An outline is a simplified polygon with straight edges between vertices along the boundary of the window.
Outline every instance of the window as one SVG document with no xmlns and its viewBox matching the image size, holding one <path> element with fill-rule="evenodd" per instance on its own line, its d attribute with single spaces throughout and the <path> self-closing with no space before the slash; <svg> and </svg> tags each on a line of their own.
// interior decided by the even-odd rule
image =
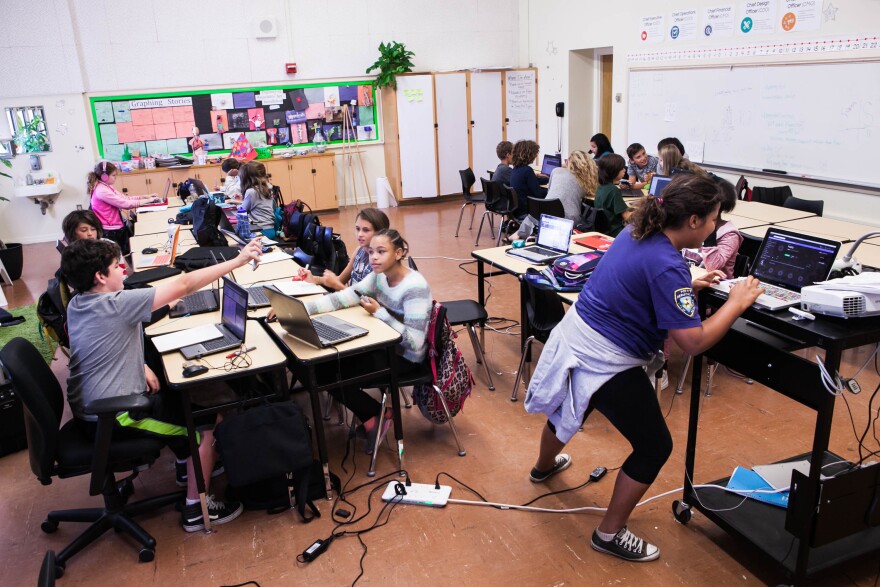
<svg viewBox="0 0 880 587">
<path fill-rule="evenodd" d="M 39 153 L 51 151 L 43 106 L 30 106 L 28 107 L 18 107 L 6 108 L 6 119 L 15 147 L 15 154 L 30 153 Z"/>
</svg>

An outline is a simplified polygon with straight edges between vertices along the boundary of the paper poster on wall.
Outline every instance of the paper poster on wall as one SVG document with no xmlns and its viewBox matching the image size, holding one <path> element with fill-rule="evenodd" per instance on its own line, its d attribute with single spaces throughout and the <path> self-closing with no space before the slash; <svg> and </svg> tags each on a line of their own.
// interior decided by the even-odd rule
<svg viewBox="0 0 880 587">
<path fill-rule="evenodd" d="M 173 122 L 166 124 L 156 124 L 154 128 L 155 128 L 155 135 L 157 140 L 165 139 L 169 139 L 176 138 L 176 128 Z"/>
<path fill-rule="evenodd" d="M 111 103 L 105 102 L 95 103 L 95 116 L 98 123 L 110 123 L 114 122 L 113 108 Z"/>
<path fill-rule="evenodd" d="M 693 40 L 697 37 L 698 11 L 695 9 L 687 9 L 683 10 L 675 10 L 671 12 L 669 26 L 669 36 L 672 41 L 689 41 Z"/>
<path fill-rule="evenodd" d="M 750 0 L 740 5 L 740 10 L 737 28 L 740 35 L 746 35 L 753 36 L 773 33 L 775 31 L 776 13 L 776 6 L 777 0 Z"/>
<path fill-rule="evenodd" d="M 188 147 L 187 140 L 182 138 L 175 138 L 167 141 L 168 149 L 168 153 L 188 153 Z"/>
<path fill-rule="evenodd" d="M 118 144 L 118 136 L 117 132 L 116 125 L 112 124 L 101 124 L 100 127 L 100 131 L 101 137 L 103 144 L 107 145 L 114 144 Z"/>
<path fill-rule="evenodd" d="M 687 155 L 689 160 L 695 163 L 702 163 L 704 155 L 704 143 L 700 141 L 685 141 L 684 144 Z"/>
<path fill-rule="evenodd" d="M 666 102 L 664 110 L 664 122 L 675 122 L 677 113 L 677 104 L 673 102 Z"/>
<path fill-rule="evenodd" d="M 149 155 L 168 154 L 167 141 L 163 140 L 157 140 L 155 141 L 146 141 L 146 148 Z"/>
<path fill-rule="evenodd" d="M 783 32 L 798 32 L 819 29 L 822 6 L 821 0 L 781 0 L 781 11 L 780 26 Z"/>
<path fill-rule="evenodd" d="M 653 15 L 651 16 L 644 16 L 640 18 L 641 25 L 639 31 L 641 41 L 645 43 L 660 43 L 664 38 L 666 33 L 664 23 L 664 15 Z"/>
<path fill-rule="evenodd" d="M 264 90 L 256 94 L 255 99 L 260 102 L 265 106 L 272 105 L 279 105 L 284 103 L 285 98 L 285 94 L 283 90 Z"/>
<path fill-rule="evenodd" d="M 233 98 L 232 93 L 219 93 L 217 94 L 211 94 L 211 99 L 212 109 L 217 110 L 231 109 L 234 108 Z"/>
</svg>

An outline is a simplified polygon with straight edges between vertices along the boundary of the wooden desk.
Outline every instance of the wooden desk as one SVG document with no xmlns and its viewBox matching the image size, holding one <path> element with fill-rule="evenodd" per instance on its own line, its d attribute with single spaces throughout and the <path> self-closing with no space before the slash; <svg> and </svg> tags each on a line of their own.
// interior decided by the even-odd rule
<svg viewBox="0 0 880 587">
<path fill-rule="evenodd" d="M 861 262 L 863 266 L 880 269 L 880 244 L 875 244 L 867 242 L 862 242 L 856 250 L 854 254 L 854 258 Z M 845 254 L 849 247 L 847 245 L 846 250 L 842 249 L 840 256 L 841 257 Z"/>
<path fill-rule="evenodd" d="M 874 231 L 880 230 L 880 227 L 838 220 L 830 218 L 820 217 L 812 217 L 780 223 L 780 227 L 799 232 L 804 231 L 812 231 L 831 236 L 831 238 L 845 242 L 850 242 L 854 241 L 864 234 Z"/>
<path fill-rule="evenodd" d="M 313 419 L 318 445 L 319 457 L 322 461 L 327 498 L 332 500 L 332 491 L 323 421 L 318 393 L 341 385 L 372 381 L 379 377 L 388 376 L 393 415 L 395 437 L 398 443 L 399 470 L 404 468 L 403 457 L 404 453 L 403 432 L 397 381 L 397 358 L 396 347 L 401 338 L 400 334 L 381 320 L 370 315 L 362 307 L 358 306 L 328 313 L 369 330 L 367 335 L 338 345 L 334 348 L 318 349 L 288 334 L 278 322 L 264 324 L 288 357 L 288 365 L 294 376 L 294 381 L 298 379 L 309 391 L 313 413 Z M 316 375 L 316 366 L 322 363 L 335 362 L 339 359 L 377 350 L 385 350 L 388 357 L 388 368 L 327 383 L 318 383 Z M 378 451 L 374 451 L 368 475 L 373 476 Z"/>
<path fill-rule="evenodd" d="M 777 223 L 815 216 L 811 213 L 782 207 L 759 202 L 737 201 L 736 205 L 733 211 L 735 215 L 762 221 L 766 223 Z"/>
</svg>

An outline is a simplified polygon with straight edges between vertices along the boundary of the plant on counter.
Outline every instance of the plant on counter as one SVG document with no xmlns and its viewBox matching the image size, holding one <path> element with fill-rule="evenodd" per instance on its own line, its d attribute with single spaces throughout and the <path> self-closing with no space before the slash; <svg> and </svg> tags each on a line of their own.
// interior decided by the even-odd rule
<svg viewBox="0 0 880 587">
<path fill-rule="evenodd" d="M 386 45 L 383 41 L 379 46 L 380 58 L 365 71 L 369 74 L 374 70 L 379 70 L 375 83 L 377 88 L 389 86 L 396 90 L 396 82 L 395 78 L 396 74 L 411 72 L 413 65 L 411 59 L 414 55 L 413 51 L 408 51 L 403 43 L 395 42 L 390 42 Z"/>
</svg>

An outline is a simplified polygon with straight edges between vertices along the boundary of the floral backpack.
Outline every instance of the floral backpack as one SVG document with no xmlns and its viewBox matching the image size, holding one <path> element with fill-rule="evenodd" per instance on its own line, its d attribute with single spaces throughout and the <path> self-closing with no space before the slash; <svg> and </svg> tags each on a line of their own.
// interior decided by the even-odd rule
<svg viewBox="0 0 880 587">
<path fill-rule="evenodd" d="M 441 395 L 447 406 L 450 417 L 454 417 L 462 408 L 465 401 L 470 395 L 474 381 L 473 377 L 461 353 L 454 343 L 455 336 L 446 317 L 446 308 L 434 300 L 428 330 L 428 355 L 430 359 L 434 383 L 415 385 L 413 389 L 413 401 L 427 419 L 436 424 L 443 424 L 447 422 L 447 416 L 441 403 Z"/>
</svg>

